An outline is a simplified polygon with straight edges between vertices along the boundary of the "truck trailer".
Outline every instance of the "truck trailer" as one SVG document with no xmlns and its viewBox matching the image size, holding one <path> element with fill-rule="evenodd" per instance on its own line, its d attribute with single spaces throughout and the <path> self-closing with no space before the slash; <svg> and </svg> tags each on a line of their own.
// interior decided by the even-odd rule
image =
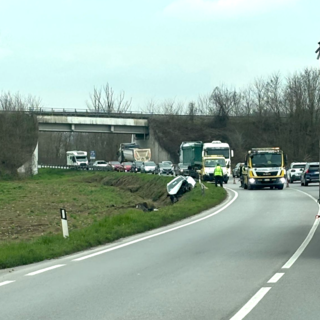
<svg viewBox="0 0 320 320">
<path fill-rule="evenodd" d="M 121 143 L 119 149 L 118 154 L 118 158 L 119 162 L 123 162 L 128 161 L 132 162 L 135 161 L 143 161 L 143 162 L 152 160 L 151 159 L 151 149 L 140 149 L 138 145 L 134 143 Z"/>
</svg>

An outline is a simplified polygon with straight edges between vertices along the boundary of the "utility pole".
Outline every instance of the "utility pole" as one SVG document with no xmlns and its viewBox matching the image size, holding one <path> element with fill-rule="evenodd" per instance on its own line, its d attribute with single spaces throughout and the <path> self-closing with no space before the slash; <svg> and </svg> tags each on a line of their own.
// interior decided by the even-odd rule
<svg viewBox="0 0 320 320">
<path fill-rule="evenodd" d="M 320 57 L 320 42 L 318 42 L 318 46 L 319 45 L 316 51 L 314 52 L 319 54 L 317 56 L 318 61 Z M 318 133 L 319 143 L 319 165 L 320 163 L 320 136 Z M 319 193 L 318 202 L 320 205 L 320 178 L 319 181 Z M 319 174 L 320 176 L 320 173 Z"/>
</svg>

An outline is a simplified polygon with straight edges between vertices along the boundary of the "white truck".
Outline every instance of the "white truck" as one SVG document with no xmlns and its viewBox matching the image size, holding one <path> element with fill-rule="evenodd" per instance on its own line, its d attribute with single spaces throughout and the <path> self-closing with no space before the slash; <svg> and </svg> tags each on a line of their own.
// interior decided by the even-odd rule
<svg viewBox="0 0 320 320">
<path fill-rule="evenodd" d="M 224 157 L 228 168 L 228 175 L 232 175 L 231 168 L 231 159 L 234 155 L 233 149 L 232 151 L 228 143 L 222 142 L 219 140 L 215 141 L 203 143 L 202 157 L 204 157 L 214 155 L 219 155 Z"/>
<path fill-rule="evenodd" d="M 287 178 L 290 183 L 294 183 L 294 181 L 300 181 L 303 170 L 305 168 L 306 162 L 293 162 L 290 164 L 290 168 L 287 171 Z"/>
<path fill-rule="evenodd" d="M 67 158 L 67 165 L 72 166 L 83 167 L 87 167 L 89 163 L 88 160 L 86 151 L 68 151 L 66 152 Z"/>
</svg>

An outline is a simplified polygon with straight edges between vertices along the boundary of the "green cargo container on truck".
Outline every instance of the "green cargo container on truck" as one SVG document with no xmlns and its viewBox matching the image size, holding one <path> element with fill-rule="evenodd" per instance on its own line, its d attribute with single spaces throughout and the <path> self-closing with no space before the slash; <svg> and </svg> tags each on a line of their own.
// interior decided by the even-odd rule
<svg viewBox="0 0 320 320">
<path fill-rule="evenodd" d="M 286 172 L 285 168 L 286 162 L 286 157 L 281 149 L 277 147 L 271 147 L 269 148 L 253 148 L 249 150 L 246 156 L 245 163 L 243 171 L 243 180 L 245 189 L 255 189 L 268 187 L 272 188 L 283 189 L 286 182 Z"/>
<path fill-rule="evenodd" d="M 181 163 L 188 164 L 189 171 L 189 175 L 195 178 L 198 178 L 199 174 L 198 176 L 197 170 L 200 170 L 202 167 L 202 158 L 203 142 L 201 141 L 192 141 L 190 142 L 182 142 L 180 146 L 179 153 L 179 162 Z"/>
</svg>

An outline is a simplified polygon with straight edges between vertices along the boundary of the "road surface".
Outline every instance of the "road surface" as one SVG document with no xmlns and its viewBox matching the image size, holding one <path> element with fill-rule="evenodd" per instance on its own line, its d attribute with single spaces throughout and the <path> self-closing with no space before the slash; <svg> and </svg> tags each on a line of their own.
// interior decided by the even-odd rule
<svg viewBox="0 0 320 320">
<path fill-rule="evenodd" d="M 320 273 L 320 251 L 318 247 L 320 240 L 319 220 L 315 218 L 319 208 L 317 202 L 319 186 L 302 187 L 297 183 L 283 190 L 244 190 L 231 181 L 228 186 L 229 199 L 218 207 L 207 211 L 197 216 L 167 227 L 116 242 L 112 244 L 58 259 L 7 270 L 0 271 L 0 318 L 8 320 L 33 319 L 85 320 L 90 319 L 102 320 L 203 319 L 278 319 L 284 320 L 319 319 L 320 315 Z"/>
</svg>

